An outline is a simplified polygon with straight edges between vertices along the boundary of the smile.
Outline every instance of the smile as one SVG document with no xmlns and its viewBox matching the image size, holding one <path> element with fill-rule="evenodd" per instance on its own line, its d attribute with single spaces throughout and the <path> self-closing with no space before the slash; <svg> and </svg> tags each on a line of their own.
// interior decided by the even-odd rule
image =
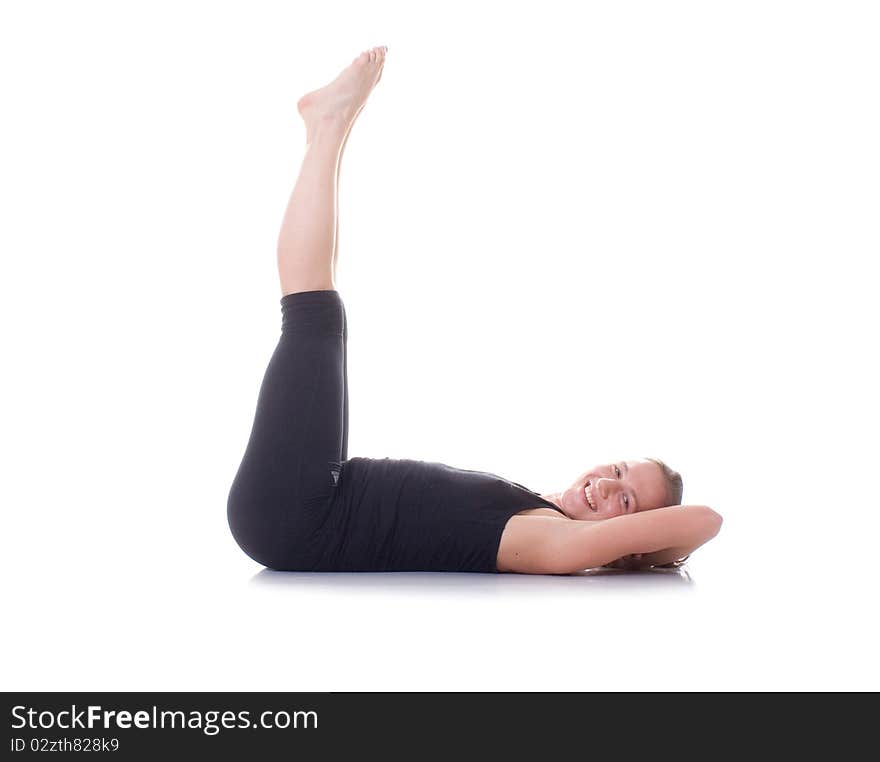
<svg viewBox="0 0 880 762">
<path fill-rule="evenodd" d="M 591 488 L 588 482 L 584 487 L 584 493 L 588 504 L 591 510 L 596 511 L 597 509 L 592 497 Z"/>
</svg>

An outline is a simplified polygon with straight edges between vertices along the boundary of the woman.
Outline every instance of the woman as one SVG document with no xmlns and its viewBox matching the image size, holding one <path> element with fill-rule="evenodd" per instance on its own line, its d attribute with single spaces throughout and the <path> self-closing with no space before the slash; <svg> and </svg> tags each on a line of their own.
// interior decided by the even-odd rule
<svg viewBox="0 0 880 762">
<path fill-rule="evenodd" d="M 244 552 L 261 564 L 277 570 L 332 571 L 453 571 L 564 574 L 605 565 L 639 568 L 676 563 L 718 533 L 722 518 L 706 506 L 680 506 L 681 478 L 659 461 L 645 459 L 603 464 L 580 475 L 566 491 L 544 496 L 493 474 L 415 460 L 348 458 L 347 329 L 345 307 L 335 286 L 337 225 L 336 196 L 340 163 L 348 133 L 382 73 L 387 49 L 379 46 L 358 56 L 333 82 L 301 98 L 297 105 L 306 127 L 306 153 L 285 214 L 278 241 L 278 265 L 281 284 L 282 332 L 262 383 L 249 442 L 228 496 L 228 519 L 233 535 Z"/>
</svg>

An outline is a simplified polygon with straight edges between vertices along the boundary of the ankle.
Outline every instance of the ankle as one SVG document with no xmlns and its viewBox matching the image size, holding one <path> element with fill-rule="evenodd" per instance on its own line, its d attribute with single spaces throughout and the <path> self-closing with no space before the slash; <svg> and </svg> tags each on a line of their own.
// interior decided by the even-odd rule
<svg viewBox="0 0 880 762">
<path fill-rule="evenodd" d="M 318 116 L 306 124 L 306 144 L 309 145 L 317 141 L 337 141 L 341 143 L 344 139 L 350 125 L 350 120 L 338 114 L 326 114 Z"/>
</svg>

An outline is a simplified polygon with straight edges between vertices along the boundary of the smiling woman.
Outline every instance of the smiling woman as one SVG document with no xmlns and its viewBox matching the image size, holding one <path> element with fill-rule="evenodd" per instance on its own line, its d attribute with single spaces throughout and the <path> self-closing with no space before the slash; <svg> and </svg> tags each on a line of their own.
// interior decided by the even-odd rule
<svg viewBox="0 0 880 762">
<path fill-rule="evenodd" d="M 682 498 L 682 477 L 657 458 L 645 458 L 640 460 L 622 461 L 596 466 L 578 476 L 565 491 L 543 496 L 552 502 L 570 518 L 585 521 L 603 520 L 617 516 L 679 504 Z"/>
<path fill-rule="evenodd" d="M 719 531 L 720 517 L 705 506 L 663 507 L 681 499 L 681 478 L 660 461 L 644 458 L 600 465 L 580 475 L 567 490 L 544 497 L 520 484 L 485 471 L 469 470 L 434 462 L 348 457 L 347 314 L 335 282 L 337 258 L 337 188 L 341 156 L 351 128 L 382 73 L 386 50 L 382 46 L 362 53 L 331 83 L 300 98 L 298 106 L 306 127 L 306 153 L 283 219 L 277 249 L 282 318 L 281 335 L 263 378 L 249 441 L 229 493 L 227 512 L 231 533 L 243 551 L 259 563 L 277 570 L 330 571 L 424 571 L 569 573 L 643 554 L 642 565 L 661 564 L 682 558 Z"/>
</svg>

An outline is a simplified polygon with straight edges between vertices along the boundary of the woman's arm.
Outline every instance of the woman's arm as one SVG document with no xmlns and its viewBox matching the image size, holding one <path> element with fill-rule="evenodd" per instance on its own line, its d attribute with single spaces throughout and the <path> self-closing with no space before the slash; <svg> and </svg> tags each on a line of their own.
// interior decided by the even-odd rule
<svg viewBox="0 0 880 762">
<path fill-rule="evenodd" d="M 673 548 L 668 550 L 659 551 L 655 553 L 641 554 L 631 554 L 604 565 L 610 568 L 629 570 L 642 570 L 657 567 L 675 567 L 688 558 L 689 552 L 684 552 L 680 549 Z"/>
<path fill-rule="evenodd" d="M 498 570 L 525 573 L 564 574 L 606 565 L 630 555 L 643 554 L 645 566 L 679 559 L 691 553 L 717 534 L 722 524 L 722 516 L 706 506 L 689 505 L 668 507 L 621 516 L 597 522 L 559 521 L 541 516 L 513 516 L 505 528 L 498 554 Z"/>
</svg>

